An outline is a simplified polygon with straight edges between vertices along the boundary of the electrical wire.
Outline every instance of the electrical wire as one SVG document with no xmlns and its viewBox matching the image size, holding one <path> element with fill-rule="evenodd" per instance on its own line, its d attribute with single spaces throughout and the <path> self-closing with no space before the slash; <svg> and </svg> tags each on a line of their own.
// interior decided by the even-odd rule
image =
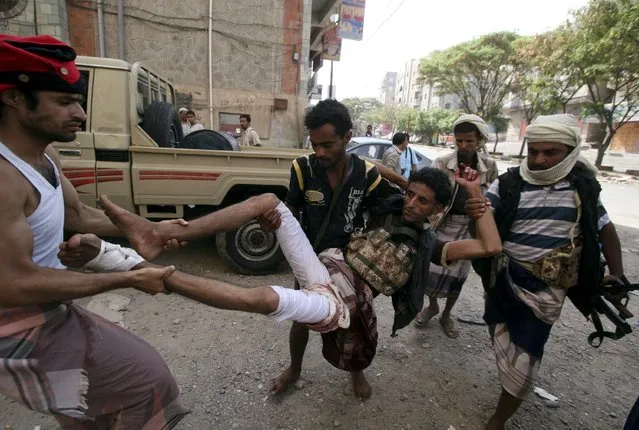
<svg viewBox="0 0 639 430">
<path fill-rule="evenodd" d="M 371 40 L 377 33 L 394 15 L 404 4 L 406 0 L 401 0 L 401 1 L 396 9 L 391 12 L 391 14 L 374 30 L 372 35 L 367 39 L 367 42 Z"/>
</svg>

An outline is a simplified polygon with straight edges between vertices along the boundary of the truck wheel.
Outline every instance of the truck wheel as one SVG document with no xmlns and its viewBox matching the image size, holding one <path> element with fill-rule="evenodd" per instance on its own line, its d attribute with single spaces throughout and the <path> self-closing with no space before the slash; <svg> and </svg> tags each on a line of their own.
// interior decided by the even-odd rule
<svg viewBox="0 0 639 430">
<path fill-rule="evenodd" d="M 233 137 L 231 138 L 224 134 L 213 130 L 198 130 L 198 131 L 191 133 L 186 136 L 179 142 L 178 147 L 182 149 L 192 149 L 215 150 L 239 150 L 239 146 Z"/>
<path fill-rule="evenodd" d="M 241 274 L 252 275 L 260 275 L 273 273 L 284 259 L 283 255 L 278 243 L 274 232 L 265 232 L 256 221 L 251 221 L 235 231 L 224 232 L 216 234 L 216 245 L 219 254 L 226 263 L 233 267 L 235 271 Z"/>
<path fill-rule="evenodd" d="M 160 147 L 171 148 L 177 147 L 178 143 L 183 137 L 182 125 L 178 114 L 173 105 L 165 102 L 155 101 L 148 106 L 144 113 L 143 120 L 141 125 L 143 129 Z"/>
</svg>

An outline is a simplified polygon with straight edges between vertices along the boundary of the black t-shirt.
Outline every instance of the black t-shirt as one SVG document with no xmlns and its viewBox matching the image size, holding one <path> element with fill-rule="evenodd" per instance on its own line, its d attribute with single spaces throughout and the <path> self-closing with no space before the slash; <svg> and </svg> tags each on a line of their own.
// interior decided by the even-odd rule
<svg viewBox="0 0 639 430">
<path fill-rule="evenodd" d="M 348 242 L 351 234 L 355 229 L 364 227 L 363 213 L 365 208 L 369 208 L 377 204 L 387 186 L 373 164 L 363 160 L 352 154 L 347 179 L 343 186 L 331 216 L 329 224 L 323 239 L 316 248 L 317 252 L 329 248 L 344 248 Z M 315 155 L 311 155 L 300 157 L 295 160 L 291 169 L 291 179 L 286 203 L 292 208 L 302 210 L 302 226 L 310 242 L 314 246 L 315 239 L 322 224 L 327 215 L 333 198 L 333 194 L 325 168 L 321 167 L 317 161 Z"/>
</svg>

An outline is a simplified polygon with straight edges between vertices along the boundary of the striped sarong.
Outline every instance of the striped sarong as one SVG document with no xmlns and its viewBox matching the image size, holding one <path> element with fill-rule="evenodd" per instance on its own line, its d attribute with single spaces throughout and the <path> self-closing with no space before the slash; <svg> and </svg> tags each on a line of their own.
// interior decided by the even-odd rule
<svg viewBox="0 0 639 430">
<path fill-rule="evenodd" d="M 39 326 L 21 329 L 18 321 L 11 322 L 5 317 L 10 310 L 2 310 L 0 348 L 0 393 L 38 412 L 54 415 L 63 429 L 117 428 L 124 430 L 143 430 L 172 429 L 189 411 L 180 404 L 178 387 L 162 357 L 146 342 L 118 326 L 73 304 L 52 306 L 58 315 L 46 320 Z M 28 325 L 28 318 L 21 321 Z"/>
<path fill-rule="evenodd" d="M 484 319 L 489 326 L 493 343 L 501 386 L 509 393 L 517 398 L 524 399 L 532 390 L 552 326 L 559 316 L 565 296 L 565 290 L 558 290 L 548 286 L 515 262 L 510 261 L 508 266 L 497 276 L 495 286 L 487 293 Z"/>
<path fill-rule="evenodd" d="M 449 269 L 435 264 L 431 264 L 427 283 L 426 284 L 426 296 L 433 298 L 455 298 L 459 297 L 462 287 L 466 280 L 470 271 L 471 266 L 471 262 L 467 260 L 458 262 Z M 443 243 L 471 238 L 470 237 L 468 225 L 469 223 L 469 217 L 465 215 L 448 215 L 443 223 L 437 230 L 437 241 Z"/>
</svg>

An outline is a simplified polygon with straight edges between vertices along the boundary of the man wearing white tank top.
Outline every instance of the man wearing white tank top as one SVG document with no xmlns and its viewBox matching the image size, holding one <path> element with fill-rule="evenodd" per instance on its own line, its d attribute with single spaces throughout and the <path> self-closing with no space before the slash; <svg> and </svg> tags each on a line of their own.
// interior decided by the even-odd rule
<svg viewBox="0 0 639 430">
<path fill-rule="evenodd" d="M 57 257 L 58 247 L 63 242 L 63 230 L 110 236 L 123 236 L 100 210 L 87 207 L 80 202 L 74 188 L 61 172 L 59 159 L 50 142 L 74 140 L 87 116 L 81 107 L 87 87 L 74 63 L 76 55 L 72 48 L 49 36 L 19 37 L 0 34 L 0 191 L 3 208 L 0 215 L 0 336 L 0 393 L 39 412 L 53 414 L 63 428 L 171 429 L 189 412 L 180 403 L 177 384 L 160 355 L 143 340 L 73 304 L 72 300 L 120 288 L 133 287 L 152 294 L 164 290 L 163 280 L 174 271 L 173 267 L 145 269 L 118 273 L 80 273 L 66 270 Z M 138 254 L 128 249 L 125 260 L 102 269 L 132 269 L 145 261 Z"/>
</svg>

